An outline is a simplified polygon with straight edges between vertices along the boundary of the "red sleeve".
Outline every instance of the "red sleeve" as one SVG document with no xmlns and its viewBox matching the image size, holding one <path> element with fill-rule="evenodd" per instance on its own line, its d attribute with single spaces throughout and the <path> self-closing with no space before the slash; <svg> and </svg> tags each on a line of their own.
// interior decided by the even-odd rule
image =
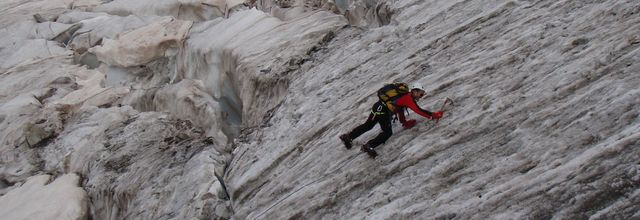
<svg viewBox="0 0 640 220">
<path fill-rule="evenodd" d="M 426 118 L 431 119 L 432 119 L 432 113 L 428 111 L 424 110 L 417 106 L 414 99 L 412 98 L 411 93 L 407 93 L 396 100 L 396 105 L 400 107 L 405 107 L 410 109 L 420 115 Z"/>
</svg>

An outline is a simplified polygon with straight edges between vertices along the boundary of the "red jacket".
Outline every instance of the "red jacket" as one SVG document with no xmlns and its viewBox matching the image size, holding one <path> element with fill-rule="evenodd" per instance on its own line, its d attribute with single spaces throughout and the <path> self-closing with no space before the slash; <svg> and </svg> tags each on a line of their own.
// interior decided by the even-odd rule
<svg viewBox="0 0 640 220">
<path fill-rule="evenodd" d="M 417 105 L 415 99 L 411 96 L 411 92 L 403 95 L 394 101 L 395 106 L 397 107 L 396 112 L 401 123 L 403 123 L 407 120 L 405 120 L 404 109 L 408 108 L 420 115 L 426 118 L 431 119 L 432 119 L 432 112 L 425 110 L 421 108 Z"/>
</svg>

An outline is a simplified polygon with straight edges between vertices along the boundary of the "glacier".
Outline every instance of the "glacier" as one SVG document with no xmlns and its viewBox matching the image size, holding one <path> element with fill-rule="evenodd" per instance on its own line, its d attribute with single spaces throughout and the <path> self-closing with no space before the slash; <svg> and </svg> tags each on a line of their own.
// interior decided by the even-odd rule
<svg viewBox="0 0 640 220">
<path fill-rule="evenodd" d="M 415 0 L 164 0 L 160 1 L 34 0 L 6 0 L 0 4 L 0 211 L 1 215 L 13 219 L 640 219 L 640 35 L 640 5 L 637 1 Z M 364 122 L 377 98 L 375 92 L 386 83 L 398 81 L 423 84 L 428 96 L 418 102 L 425 109 L 437 111 L 447 97 L 455 102 L 437 123 L 412 113 L 408 117 L 419 121 L 414 128 L 404 130 L 399 123 L 393 124 L 393 137 L 376 149 L 380 155 L 373 160 L 357 148 L 379 132 L 378 127 L 355 140 L 356 149 L 346 150 L 337 137 Z"/>
</svg>

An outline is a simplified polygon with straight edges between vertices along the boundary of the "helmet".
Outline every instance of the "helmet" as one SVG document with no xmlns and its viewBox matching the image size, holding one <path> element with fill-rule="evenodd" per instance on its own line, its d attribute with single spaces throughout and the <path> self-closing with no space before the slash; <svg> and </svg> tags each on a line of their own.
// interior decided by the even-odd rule
<svg viewBox="0 0 640 220">
<path fill-rule="evenodd" d="M 413 85 L 412 83 L 411 90 L 418 89 L 424 91 L 424 87 L 419 83 L 414 83 Z"/>
</svg>

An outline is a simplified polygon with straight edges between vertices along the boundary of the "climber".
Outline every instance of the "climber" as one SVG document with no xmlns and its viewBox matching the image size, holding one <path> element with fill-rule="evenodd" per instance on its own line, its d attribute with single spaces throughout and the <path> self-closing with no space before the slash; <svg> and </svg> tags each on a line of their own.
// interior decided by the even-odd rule
<svg viewBox="0 0 640 220">
<path fill-rule="evenodd" d="M 374 148 L 385 142 L 392 134 L 392 115 L 396 114 L 399 120 L 402 124 L 404 129 L 408 129 L 412 127 L 416 124 L 416 120 L 406 120 L 404 113 L 406 107 L 407 108 L 426 118 L 435 120 L 443 117 L 443 111 L 431 112 L 421 108 L 415 103 L 426 94 L 423 88 L 420 84 L 414 84 L 410 91 L 407 83 L 394 83 L 386 85 L 378 91 L 379 100 L 373 105 L 372 110 L 366 122 L 358 126 L 348 133 L 338 136 L 348 150 L 352 147 L 352 140 L 358 137 L 364 133 L 372 129 L 377 122 L 380 125 L 382 132 L 362 146 L 361 150 L 367 153 L 374 158 L 378 155 Z"/>
</svg>

